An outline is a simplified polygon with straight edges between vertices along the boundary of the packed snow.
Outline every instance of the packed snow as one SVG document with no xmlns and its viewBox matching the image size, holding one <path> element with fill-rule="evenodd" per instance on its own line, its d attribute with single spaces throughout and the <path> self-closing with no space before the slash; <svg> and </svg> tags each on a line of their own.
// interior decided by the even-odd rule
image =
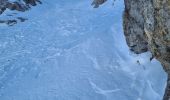
<svg viewBox="0 0 170 100">
<path fill-rule="evenodd" d="M 147 53 L 138 55 L 132 53 L 127 46 L 123 33 L 122 22 L 122 15 L 124 7 L 123 4 L 123 0 L 117 0 L 113 6 L 111 1 L 106 3 L 98 8 L 94 8 L 90 5 L 92 1 L 90 0 L 42 0 L 43 4 L 32 8 L 30 11 L 16 14 L 14 17 L 21 16 L 29 19 L 26 22 L 17 24 L 11 27 L 7 26 L 4 24 L 0 24 L 0 100 L 161 100 L 163 96 L 166 83 L 167 76 L 159 62 L 155 60 L 149 61 L 151 54 Z M 4 19 L 6 14 L 11 13 L 10 11 L 7 11 L 0 17 Z"/>
</svg>

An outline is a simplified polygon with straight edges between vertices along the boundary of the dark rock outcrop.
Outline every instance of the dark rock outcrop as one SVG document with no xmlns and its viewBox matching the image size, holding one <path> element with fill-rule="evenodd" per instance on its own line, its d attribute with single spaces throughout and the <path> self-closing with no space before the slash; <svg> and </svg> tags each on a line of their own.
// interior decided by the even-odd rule
<svg viewBox="0 0 170 100">
<path fill-rule="evenodd" d="M 6 0 L 0 0 L 0 15 L 5 12 L 5 10 L 9 9 L 10 10 L 14 10 L 22 12 L 24 12 L 30 9 L 32 7 L 30 6 L 35 6 L 38 4 L 36 3 L 41 3 L 41 1 L 37 0 L 17 0 L 13 2 Z M 26 19 L 27 18 L 17 17 L 19 18 L 8 20 L 0 20 L 0 23 L 4 23 L 10 26 L 11 26 L 17 23 L 19 19 L 20 22 L 24 22 Z M 14 16 L 12 15 L 7 15 L 10 16 Z"/>
<path fill-rule="evenodd" d="M 108 0 L 95 0 L 92 2 L 92 6 L 94 6 L 94 8 L 98 8 L 99 6 L 100 5 L 107 1 Z"/>
</svg>

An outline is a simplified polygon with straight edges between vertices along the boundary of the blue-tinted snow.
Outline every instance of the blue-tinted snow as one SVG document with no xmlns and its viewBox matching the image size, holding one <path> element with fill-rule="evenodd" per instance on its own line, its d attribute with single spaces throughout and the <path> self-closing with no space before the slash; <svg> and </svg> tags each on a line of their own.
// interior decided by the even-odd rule
<svg viewBox="0 0 170 100">
<path fill-rule="evenodd" d="M 19 23 L 13 27 L 9 27 L 1 24 L 0 31 L 0 100 L 161 100 L 166 83 L 166 75 L 159 62 L 154 59 L 151 63 L 149 60 L 150 53 L 138 55 L 129 52 L 123 35 L 122 22 L 123 0 L 117 0 L 114 6 L 109 2 L 96 9 L 92 8 L 90 4 L 93 1 L 87 0 L 42 0 L 43 4 L 36 7 L 27 12 L 16 15 L 28 18 L 29 20 L 23 23 Z M 11 12 L 7 11 L 6 14 Z"/>
</svg>

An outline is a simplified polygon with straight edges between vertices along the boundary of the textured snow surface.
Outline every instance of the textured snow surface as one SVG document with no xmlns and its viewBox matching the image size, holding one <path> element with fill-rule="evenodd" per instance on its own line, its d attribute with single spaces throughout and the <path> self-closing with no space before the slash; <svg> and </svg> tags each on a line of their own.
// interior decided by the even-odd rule
<svg viewBox="0 0 170 100">
<path fill-rule="evenodd" d="M 28 18 L 28 21 L 9 27 L 1 24 L 0 29 L 0 100 L 161 100 L 166 83 L 166 79 L 167 77 L 159 62 L 154 59 L 153 61 L 149 61 L 150 54 L 146 53 L 141 55 L 136 55 L 130 52 L 129 51 L 123 35 L 122 24 L 123 0 L 117 0 L 114 6 L 109 2 L 108 2 L 97 9 L 92 8 L 90 4 L 93 1 L 87 0 L 42 0 L 43 4 L 33 8 L 29 12 L 21 13 L 15 16 L 22 16 Z M 6 14 L 11 12 L 7 11 Z"/>
</svg>

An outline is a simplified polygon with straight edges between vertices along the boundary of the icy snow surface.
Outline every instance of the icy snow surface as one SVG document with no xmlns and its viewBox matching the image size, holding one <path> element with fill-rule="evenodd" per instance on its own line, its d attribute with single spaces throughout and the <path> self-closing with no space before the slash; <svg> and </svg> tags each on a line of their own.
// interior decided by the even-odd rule
<svg viewBox="0 0 170 100">
<path fill-rule="evenodd" d="M 20 13 L 15 16 L 20 16 L 28 18 L 28 21 L 23 23 L 19 23 L 11 27 L 1 24 L 0 27 L 0 100 L 161 100 L 166 83 L 166 75 L 158 61 L 154 60 L 150 62 L 149 60 L 150 54 L 146 53 L 141 55 L 136 55 L 130 52 L 127 46 L 123 35 L 122 24 L 123 0 L 117 0 L 114 7 L 111 2 L 108 2 L 97 9 L 92 8 L 91 4 L 92 0 L 42 0 L 43 4 L 32 8 L 29 12 Z M 0 17 L 5 18 L 5 14 Z M 11 12 L 7 11 L 6 14 Z"/>
</svg>

